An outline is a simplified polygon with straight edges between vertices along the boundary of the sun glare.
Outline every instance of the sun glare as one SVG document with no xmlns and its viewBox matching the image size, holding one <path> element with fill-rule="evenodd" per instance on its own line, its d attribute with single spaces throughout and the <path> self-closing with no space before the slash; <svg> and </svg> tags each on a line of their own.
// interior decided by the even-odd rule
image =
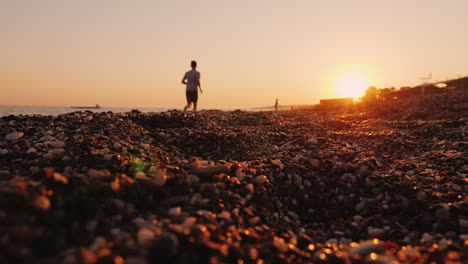
<svg viewBox="0 0 468 264">
<path fill-rule="evenodd" d="M 362 97 L 364 95 L 365 91 L 369 86 L 369 81 L 367 77 L 363 74 L 359 72 L 349 72 L 340 76 L 336 84 L 336 91 L 338 96 L 343 97 L 351 97 L 355 99 Z"/>
</svg>

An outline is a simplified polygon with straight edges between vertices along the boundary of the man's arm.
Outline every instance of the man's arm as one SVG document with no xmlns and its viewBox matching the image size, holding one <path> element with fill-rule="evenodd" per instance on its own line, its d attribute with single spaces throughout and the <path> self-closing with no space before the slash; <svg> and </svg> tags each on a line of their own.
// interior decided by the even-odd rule
<svg viewBox="0 0 468 264">
<path fill-rule="evenodd" d="M 197 85 L 200 90 L 201 93 L 203 93 L 201 86 L 200 79 L 198 79 L 198 81 Z"/>
<path fill-rule="evenodd" d="M 183 84 L 187 84 L 187 78 L 186 74 L 185 74 L 181 82 Z"/>
</svg>

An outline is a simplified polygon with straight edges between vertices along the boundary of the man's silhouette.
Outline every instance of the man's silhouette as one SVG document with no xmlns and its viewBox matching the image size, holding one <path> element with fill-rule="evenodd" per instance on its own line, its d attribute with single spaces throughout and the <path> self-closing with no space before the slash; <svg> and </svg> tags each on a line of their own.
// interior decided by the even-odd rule
<svg viewBox="0 0 468 264">
<path fill-rule="evenodd" d="M 197 61 L 191 61 L 191 64 L 192 70 L 186 72 L 182 80 L 182 84 L 186 84 L 186 94 L 187 104 L 184 108 L 184 112 L 193 105 L 193 111 L 196 111 L 197 107 L 198 95 L 198 89 L 196 88 L 199 88 L 201 93 L 203 93 L 200 82 L 200 74 L 196 69 L 197 65 Z"/>
</svg>

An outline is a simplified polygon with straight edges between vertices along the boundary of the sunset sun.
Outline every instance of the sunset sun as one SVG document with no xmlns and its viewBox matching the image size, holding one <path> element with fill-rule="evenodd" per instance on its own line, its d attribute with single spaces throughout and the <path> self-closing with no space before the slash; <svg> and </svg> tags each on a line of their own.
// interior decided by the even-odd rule
<svg viewBox="0 0 468 264">
<path fill-rule="evenodd" d="M 343 97 L 351 97 L 355 99 L 362 97 L 365 91 L 369 86 L 369 81 L 367 77 L 363 74 L 359 72 L 349 72 L 340 76 L 337 81 L 336 86 L 336 91 L 338 96 Z"/>
</svg>

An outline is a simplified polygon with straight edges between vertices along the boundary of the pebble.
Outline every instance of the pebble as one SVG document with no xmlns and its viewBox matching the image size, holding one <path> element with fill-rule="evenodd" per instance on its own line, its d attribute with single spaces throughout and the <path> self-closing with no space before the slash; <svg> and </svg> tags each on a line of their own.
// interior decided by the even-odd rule
<svg viewBox="0 0 468 264">
<path fill-rule="evenodd" d="M 201 181 L 200 180 L 196 175 L 190 174 L 186 177 L 186 182 L 191 185 L 193 184 L 197 184 Z"/>
<path fill-rule="evenodd" d="M 153 179 L 153 180 L 157 186 L 162 186 L 166 183 L 167 179 L 168 178 L 166 174 L 166 170 L 164 169 L 159 169 L 152 175 Z"/>
<path fill-rule="evenodd" d="M 355 255 L 359 255 L 363 256 L 367 255 L 372 252 L 381 252 L 382 250 L 382 243 L 378 241 L 374 240 L 369 240 L 371 241 L 366 241 L 362 242 L 358 245 L 355 248 L 351 249 L 350 254 L 351 256 Z"/>
<path fill-rule="evenodd" d="M 37 150 L 36 149 L 31 147 L 31 148 L 28 149 L 26 153 L 28 154 L 37 153 Z"/>
<path fill-rule="evenodd" d="M 65 145 L 66 144 L 62 141 L 53 141 L 48 144 L 53 148 L 58 149 L 59 149 L 63 148 Z"/>
<path fill-rule="evenodd" d="M 49 199 L 45 196 L 41 195 L 35 197 L 32 204 L 37 208 L 41 210 L 46 211 L 49 209 L 51 204 Z"/>
<path fill-rule="evenodd" d="M 254 193 L 254 187 L 252 183 L 250 183 L 246 185 L 246 189 L 251 193 Z"/>
<path fill-rule="evenodd" d="M 94 169 L 89 169 L 87 173 L 89 177 L 93 178 L 97 178 L 104 177 L 105 175 L 105 173 L 101 171 Z"/>
<path fill-rule="evenodd" d="M 230 212 L 226 211 L 223 211 L 219 214 L 218 215 L 219 218 L 227 220 L 227 221 L 231 221 L 231 216 Z"/>
<path fill-rule="evenodd" d="M 378 238 L 382 237 L 385 233 L 385 231 L 383 229 L 379 228 L 372 228 L 368 229 L 368 231 L 369 237 L 374 238 Z"/>
<path fill-rule="evenodd" d="M 144 172 L 136 172 L 135 174 L 135 178 L 138 179 L 148 179 L 148 178 Z"/>
<path fill-rule="evenodd" d="M 152 241 L 155 236 L 155 234 L 153 231 L 146 228 L 140 228 L 137 235 L 138 240 L 138 244 L 145 247 L 149 247 L 150 246 Z"/>
<path fill-rule="evenodd" d="M 433 237 L 429 234 L 427 232 L 423 234 L 421 238 L 421 241 L 419 242 L 424 243 L 433 243 Z"/>
<path fill-rule="evenodd" d="M 182 211 L 181 208 L 182 207 L 173 207 L 175 208 L 171 208 L 168 212 L 169 216 L 173 217 L 178 216 L 180 215 Z"/>
<path fill-rule="evenodd" d="M 68 182 L 68 178 L 67 178 L 61 174 L 59 173 L 53 173 L 53 179 L 56 181 L 60 182 L 64 184 L 67 184 Z"/>
<path fill-rule="evenodd" d="M 311 162 L 312 167 L 315 168 L 319 168 L 320 166 L 320 161 L 316 159 L 312 159 Z"/>
<path fill-rule="evenodd" d="M 260 185 L 262 185 L 267 182 L 268 182 L 268 178 L 264 175 L 260 175 L 260 176 L 255 177 L 254 182 Z"/>
<path fill-rule="evenodd" d="M 355 210 L 359 212 L 359 211 L 363 210 L 366 205 L 367 201 L 365 200 L 362 201 L 358 204 L 355 206 Z"/>
<path fill-rule="evenodd" d="M 22 132 L 14 132 L 9 134 L 8 133 L 5 137 L 5 140 L 10 141 L 12 142 L 17 140 L 23 137 L 24 135 L 24 133 Z"/>
</svg>

